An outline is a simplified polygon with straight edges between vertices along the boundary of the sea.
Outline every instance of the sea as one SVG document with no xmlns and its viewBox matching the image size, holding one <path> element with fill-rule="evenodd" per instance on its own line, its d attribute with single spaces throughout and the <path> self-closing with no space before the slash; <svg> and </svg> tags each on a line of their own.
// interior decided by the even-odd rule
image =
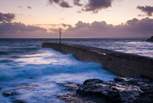
<svg viewBox="0 0 153 103">
<path fill-rule="evenodd" d="M 56 96 L 67 93 L 68 91 L 58 84 L 70 82 L 81 83 L 86 80 L 95 78 L 97 79 L 101 79 L 105 81 L 113 80 L 117 76 L 110 71 L 109 71 L 100 64 L 94 62 L 87 62 L 78 60 L 73 56 L 75 55 L 70 53 L 68 54 L 64 54 L 60 52 L 54 50 L 50 48 L 51 49 L 42 48 L 41 46 L 43 42 L 59 42 L 58 39 L 0 39 L 0 103 L 16 103 L 13 101 L 20 100 L 24 101 L 27 103 L 65 103 Z M 130 53 L 134 54 L 148 57 L 153 59 L 153 43 L 146 42 L 144 39 L 63 39 L 62 43 L 72 44 L 76 44 L 101 48 L 122 52 L 126 53 Z M 11 92 L 18 93 L 10 96 L 4 96 L 4 92 Z"/>
</svg>

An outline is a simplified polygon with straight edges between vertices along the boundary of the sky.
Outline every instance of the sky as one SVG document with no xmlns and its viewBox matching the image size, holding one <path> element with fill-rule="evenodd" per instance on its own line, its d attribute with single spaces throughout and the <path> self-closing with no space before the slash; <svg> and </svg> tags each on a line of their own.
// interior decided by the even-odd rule
<svg viewBox="0 0 153 103">
<path fill-rule="evenodd" d="M 126 38 L 147 38 L 153 35 L 153 0 L 0 0 L 0 38 L 54 38 L 58 37 L 58 28 L 63 28 L 63 37 L 68 38 Z"/>
</svg>

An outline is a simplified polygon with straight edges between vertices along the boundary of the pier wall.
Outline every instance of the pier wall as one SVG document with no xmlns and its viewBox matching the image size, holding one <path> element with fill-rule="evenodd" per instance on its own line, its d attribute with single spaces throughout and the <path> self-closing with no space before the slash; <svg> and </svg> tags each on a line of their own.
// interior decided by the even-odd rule
<svg viewBox="0 0 153 103">
<path fill-rule="evenodd" d="M 133 54 L 123 53 L 109 50 L 97 48 L 84 46 L 80 45 L 59 44 L 55 43 L 44 43 L 43 42 L 42 47 L 47 48 L 52 48 L 63 53 L 72 53 L 77 59 L 85 61 L 93 61 L 102 64 L 104 67 L 118 75 L 123 76 L 137 77 L 141 76 L 151 78 L 153 79 L 153 58 L 146 57 L 140 56 Z"/>
</svg>

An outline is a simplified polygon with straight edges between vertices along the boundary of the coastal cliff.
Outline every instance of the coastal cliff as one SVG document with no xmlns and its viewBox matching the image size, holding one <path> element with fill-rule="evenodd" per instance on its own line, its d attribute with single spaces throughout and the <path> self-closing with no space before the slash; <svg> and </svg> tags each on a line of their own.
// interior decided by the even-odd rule
<svg viewBox="0 0 153 103">
<path fill-rule="evenodd" d="M 77 59 L 85 61 L 94 61 L 101 64 L 109 70 L 120 76 L 137 77 L 145 77 L 152 78 L 153 80 L 153 58 L 145 57 L 132 54 L 123 53 L 109 50 L 97 48 L 84 46 L 78 45 L 59 44 L 56 43 L 43 43 L 42 47 L 47 48 L 52 48 L 58 51 L 65 53 L 72 53 Z"/>
</svg>

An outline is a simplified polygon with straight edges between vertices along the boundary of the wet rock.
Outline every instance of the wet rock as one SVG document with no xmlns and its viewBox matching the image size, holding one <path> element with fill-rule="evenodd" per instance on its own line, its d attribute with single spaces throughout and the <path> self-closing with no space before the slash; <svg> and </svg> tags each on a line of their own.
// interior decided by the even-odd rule
<svg viewBox="0 0 153 103">
<path fill-rule="evenodd" d="M 77 97 L 78 96 L 72 93 L 67 93 L 69 94 L 66 94 L 58 96 L 58 98 L 66 102 L 67 103 L 85 103 L 81 98 Z"/>
<path fill-rule="evenodd" d="M 93 96 L 100 97 L 98 98 L 104 97 L 109 100 L 109 99 L 113 101 L 114 102 L 120 102 L 119 94 L 115 88 L 111 88 L 109 84 L 107 83 L 102 82 L 104 81 L 92 79 L 90 80 L 88 80 L 84 82 L 82 86 L 80 86 L 80 87 L 77 91 L 78 94 L 82 96 Z"/>
<path fill-rule="evenodd" d="M 94 96 L 90 97 L 83 97 L 79 95 L 78 95 L 75 93 L 68 93 L 66 94 L 57 96 L 58 98 L 62 100 L 66 103 L 107 103 L 104 98 L 98 98 Z"/>
<path fill-rule="evenodd" d="M 153 103 L 153 83 L 151 82 L 152 83 L 148 84 L 141 85 L 141 89 L 143 92 L 143 93 L 139 95 L 137 99 L 136 98 L 135 103 Z"/>
<path fill-rule="evenodd" d="M 108 101 L 110 103 L 116 102 L 119 103 L 134 103 L 134 101 L 138 101 L 140 96 L 145 93 L 147 96 L 147 92 L 143 90 L 141 90 L 142 86 L 144 90 L 144 88 L 148 88 L 147 90 L 152 89 L 148 87 L 147 87 L 147 83 L 149 86 L 152 84 L 148 84 L 149 82 L 149 81 L 144 79 L 130 78 L 117 78 L 113 81 L 105 82 L 101 80 L 94 79 L 86 80 L 80 87 L 77 91 L 78 94 L 82 96 L 94 96 L 102 98 L 100 97 L 105 97 Z M 151 98 L 152 97 L 146 97 L 146 99 L 150 98 L 149 100 L 151 100 Z M 153 94 L 152 92 L 149 94 Z"/>
<path fill-rule="evenodd" d="M 133 102 L 136 103 L 153 103 L 153 92 L 151 91 L 147 91 L 149 92 L 145 92 L 139 95 L 139 97 Z"/>
<path fill-rule="evenodd" d="M 152 81 L 151 79 L 141 78 L 128 78 L 119 77 L 115 78 L 113 82 L 115 82 L 119 84 L 120 84 L 124 85 L 122 84 L 127 85 L 136 85 L 140 87 L 144 85 L 149 84 L 150 85 Z"/>
<path fill-rule="evenodd" d="M 85 101 L 89 100 L 92 103 L 92 102 L 95 103 L 153 103 L 153 80 L 142 78 L 125 78 L 119 77 L 117 78 L 116 78 L 112 81 L 104 81 L 97 79 L 91 79 L 84 81 L 85 82 L 81 85 L 79 85 L 74 83 L 70 83 L 63 85 L 67 88 L 72 88 L 68 90 L 72 90 L 75 92 L 70 92 L 73 94 L 69 94 L 61 95 L 59 98 L 67 102 L 68 103 L 86 103 Z"/>
<path fill-rule="evenodd" d="M 77 93 L 76 94 L 77 89 L 78 91 L 81 85 L 76 83 L 70 82 L 66 82 L 68 83 L 61 83 L 59 84 L 58 82 L 59 85 L 64 87 L 64 89 L 65 87 L 67 91 L 68 89 L 68 93 L 58 95 L 57 98 L 58 98 L 66 102 L 67 103 L 106 103 L 105 100 L 105 98 L 97 98 L 97 97 L 93 95 L 94 96 L 82 96 Z M 96 79 L 95 82 L 98 82 Z"/>
<path fill-rule="evenodd" d="M 84 85 L 92 85 L 100 83 L 103 83 L 103 81 L 98 79 L 88 79 L 90 80 L 86 80 L 83 84 Z"/>
<path fill-rule="evenodd" d="M 75 83 L 71 82 L 67 82 L 65 83 L 58 83 L 58 84 L 68 90 L 73 90 L 71 91 L 75 90 L 75 92 L 78 88 L 79 90 L 80 84 Z"/>
<path fill-rule="evenodd" d="M 126 78 L 121 77 L 117 77 L 113 80 L 116 82 L 122 82 L 126 81 Z"/>
</svg>

